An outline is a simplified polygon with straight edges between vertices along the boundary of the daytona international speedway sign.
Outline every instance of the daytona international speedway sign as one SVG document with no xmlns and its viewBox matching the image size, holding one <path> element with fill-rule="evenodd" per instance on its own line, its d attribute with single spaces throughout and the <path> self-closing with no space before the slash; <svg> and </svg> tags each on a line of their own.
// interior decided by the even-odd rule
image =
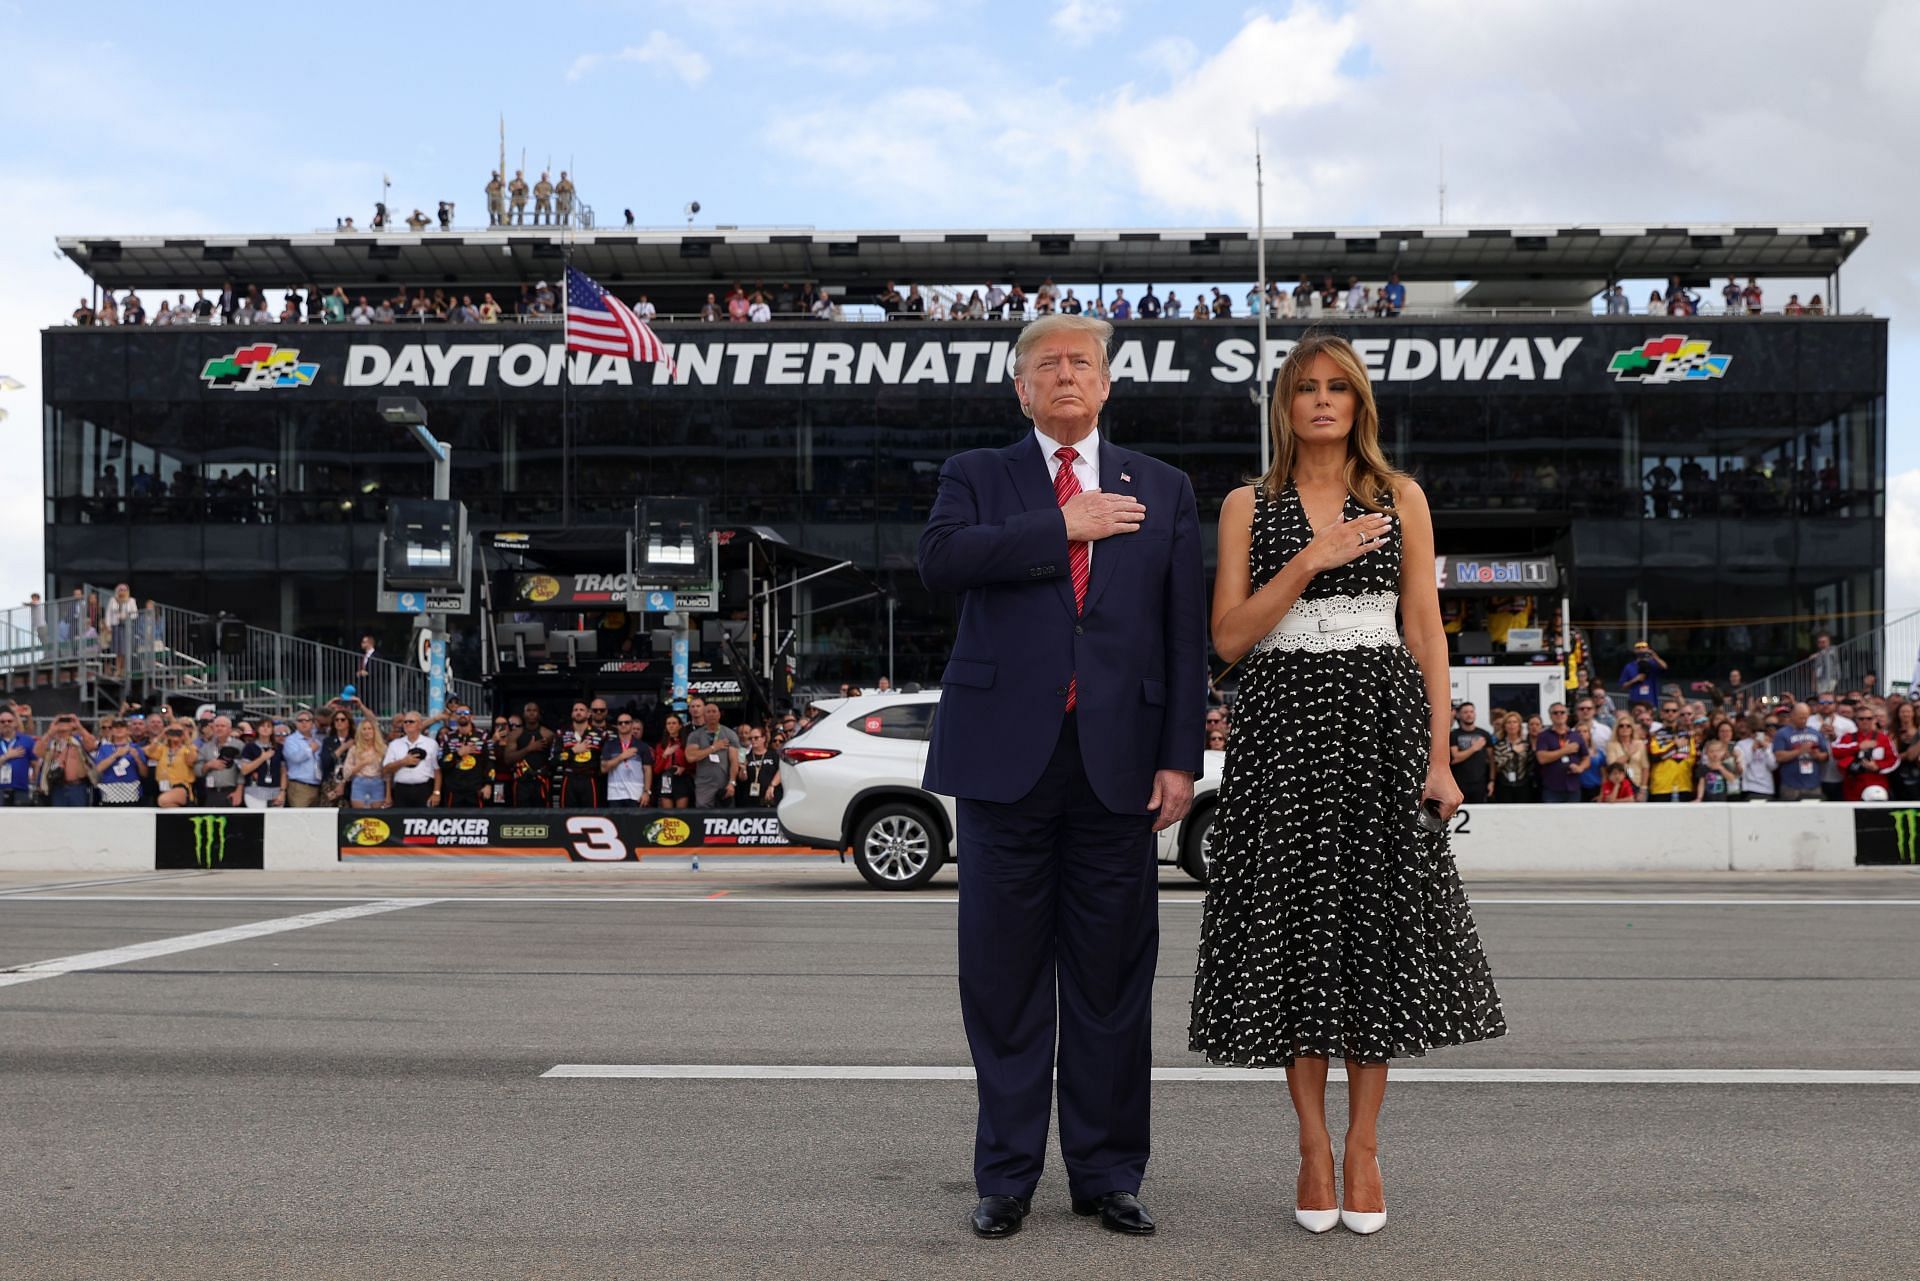
<svg viewBox="0 0 1920 1281">
<path fill-rule="evenodd" d="M 623 358 L 566 352 L 560 343 L 407 343 L 397 347 L 357 343 L 349 349 L 342 384 L 351 387 L 485 387 L 496 381 L 509 387 L 632 385 L 636 383 L 745 387 L 993 384 L 1008 379 L 1014 341 L 918 336 L 908 340 L 883 334 L 858 342 L 829 338 L 784 341 L 741 338 L 666 343 L 677 370 L 670 380 L 667 365 L 637 366 Z M 1355 337 L 1354 344 L 1375 379 L 1388 382 L 1441 382 L 1557 381 L 1586 339 L 1576 336 Z M 1197 351 L 1178 338 L 1120 338 L 1111 352 L 1111 370 L 1115 383 L 1245 383 L 1254 377 L 1255 340 L 1227 336 Z M 1292 339 L 1269 339 L 1269 368 L 1277 366 L 1294 344 Z"/>
<path fill-rule="evenodd" d="M 604 355 L 564 351 L 557 326 L 309 326 L 257 335 L 245 346 L 220 329 L 121 327 L 110 333 L 48 333 L 48 395 L 55 403 L 125 399 L 140 401 L 269 399 L 290 404 L 394 394 L 443 393 L 442 399 L 557 402 L 562 388 L 579 404 L 677 399 L 863 401 L 898 393 L 923 404 L 943 398 L 1007 399 L 1017 325 L 988 323 L 777 323 L 662 326 L 659 332 L 676 370 Z M 1384 397 L 1601 394 L 1611 397 L 1749 395 L 1798 390 L 1803 369 L 1819 369 L 1838 387 L 1880 388 L 1885 325 L 1836 317 L 1805 324 L 1732 322 L 1671 329 L 1668 320 L 1582 322 L 1368 321 L 1327 327 L 1350 337 Z M 1132 399 L 1243 396 L 1257 383 L 1256 328 L 1244 320 L 1120 325 L 1109 357 L 1117 395 Z M 1305 327 L 1275 321 L 1267 344 L 1266 365 L 1275 369 Z"/>
</svg>

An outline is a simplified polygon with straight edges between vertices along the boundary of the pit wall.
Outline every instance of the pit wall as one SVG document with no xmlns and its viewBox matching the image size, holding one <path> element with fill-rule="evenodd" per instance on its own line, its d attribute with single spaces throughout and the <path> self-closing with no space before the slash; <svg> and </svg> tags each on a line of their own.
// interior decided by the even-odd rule
<svg viewBox="0 0 1920 1281">
<path fill-rule="evenodd" d="M 1920 845 L 1920 811 L 1911 806 L 1799 803 L 1547 807 L 1539 805 L 1472 807 L 1454 819 L 1453 849 L 1463 873 L 1748 872 L 1838 870 L 1864 863 L 1914 866 Z M 212 811 L 24 808 L 0 811 L 0 870 L 71 874 L 134 873 L 209 867 L 313 872 L 365 866 L 365 860 L 342 860 L 341 815 L 335 810 Z M 478 864 L 451 848 L 430 851 L 434 866 Z M 701 848 L 702 860 L 749 856 L 773 851 Z M 447 811 L 379 811 L 389 823 L 412 814 L 441 815 Z"/>
</svg>

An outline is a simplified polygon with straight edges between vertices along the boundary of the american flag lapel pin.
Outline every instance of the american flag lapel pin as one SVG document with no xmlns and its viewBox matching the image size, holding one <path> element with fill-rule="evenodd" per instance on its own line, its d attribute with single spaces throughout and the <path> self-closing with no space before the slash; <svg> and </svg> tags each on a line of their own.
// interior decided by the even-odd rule
<svg viewBox="0 0 1920 1281">
<path fill-rule="evenodd" d="M 1130 474 L 1124 471 L 1120 472 L 1120 481 L 1130 483 L 1131 479 Z"/>
</svg>

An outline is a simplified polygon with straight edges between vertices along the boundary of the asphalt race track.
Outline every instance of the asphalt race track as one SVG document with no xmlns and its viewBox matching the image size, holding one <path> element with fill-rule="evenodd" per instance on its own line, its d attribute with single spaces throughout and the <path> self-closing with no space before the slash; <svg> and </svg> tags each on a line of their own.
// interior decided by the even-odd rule
<svg viewBox="0 0 1920 1281">
<path fill-rule="evenodd" d="M 77 1278 L 1127 1278 L 1901 1278 L 1920 1274 L 1913 1168 L 1920 1141 L 1920 872 L 1470 882 L 1513 1032 L 1397 1068 L 1382 1127 L 1390 1222 L 1378 1237 L 1307 1236 L 1289 1218 L 1295 1160 L 1282 1078 L 1161 1080 L 1155 1087 L 1156 1153 L 1142 1197 L 1162 1222 L 1154 1239 L 1122 1239 L 1070 1214 L 1056 1156 L 1022 1234 L 993 1244 L 969 1235 L 972 1090 L 958 1074 L 859 1071 L 967 1065 L 955 999 L 952 872 L 918 897 L 869 892 L 850 871 L 811 860 L 725 860 L 701 870 L 585 866 L 551 871 L 376 868 L 302 877 L 237 871 L 129 877 L 0 876 L 0 1275 L 11 1281 Z M 1204 1067 L 1183 1045 L 1200 908 L 1190 881 L 1165 873 L 1156 1062 L 1169 1070 Z"/>
</svg>

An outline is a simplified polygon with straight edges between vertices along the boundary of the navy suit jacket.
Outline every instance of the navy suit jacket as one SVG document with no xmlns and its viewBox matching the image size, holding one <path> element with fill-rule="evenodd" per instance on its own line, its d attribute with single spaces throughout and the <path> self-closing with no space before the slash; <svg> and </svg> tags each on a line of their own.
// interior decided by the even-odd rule
<svg viewBox="0 0 1920 1281">
<path fill-rule="evenodd" d="M 1011 447 L 968 451 L 948 459 L 918 551 L 919 572 L 929 590 L 960 594 L 958 627 L 933 728 L 923 783 L 931 792 L 1009 804 L 1030 792 L 1053 754 L 1063 720 L 1069 679 L 1078 677 L 1076 714 L 1082 756 L 1096 795 L 1115 813 L 1146 813 L 1156 769 L 1202 771 L 1207 674 L 1202 552 L 1195 494 L 1185 472 L 1102 440 L 1099 459 L 1101 491 L 1134 496 L 1148 509 L 1140 529 L 1094 542 L 1085 610 L 1076 617 L 1064 522 L 1038 441 L 1031 432 Z"/>
</svg>

